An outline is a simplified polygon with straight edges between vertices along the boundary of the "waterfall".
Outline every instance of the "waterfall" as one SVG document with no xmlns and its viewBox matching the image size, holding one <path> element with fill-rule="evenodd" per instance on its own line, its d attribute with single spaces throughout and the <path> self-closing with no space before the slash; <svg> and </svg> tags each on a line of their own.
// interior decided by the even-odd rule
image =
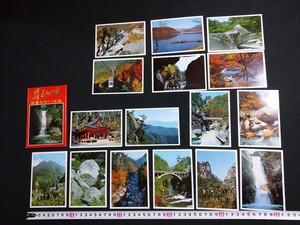
<svg viewBox="0 0 300 225">
<path fill-rule="evenodd" d="M 271 205 L 271 201 L 269 195 L 268 188 L 267 190 L 263 188 L 268 182 L 267 179 L 265 171 L 263 165 L 259 156 L 252 156 L 252 159 L 253 167 L 252 167 L 255 179 L 256 193 L 255 199 L 255 203 L 256 205 L 267 206 Z"/>
<path fill-rule="evenodd" d="M 41 116 L 40 120 L 41 124 L 41 128 L 39 134 L 39 136 L 45 136 L 46 134 L 46 121 L 47 123 L 46 112 L 48 111 L 44 110 L 41 110 Z"/>
</svg>

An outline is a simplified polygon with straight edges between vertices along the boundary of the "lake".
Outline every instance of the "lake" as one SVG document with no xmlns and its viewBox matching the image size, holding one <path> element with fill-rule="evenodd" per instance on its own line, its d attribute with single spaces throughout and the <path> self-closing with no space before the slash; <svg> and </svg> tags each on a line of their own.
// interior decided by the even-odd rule
<svg viewBox="0 0 300 225">
<path fill-rule="evenodd" d="M 202 33 L 184 33 L 186 34 L 169 35 L 165 35 L 161 37 L 158 41 L 153 41 L 153 52 L 156 53 L 170 52 L 181 51 L 186 51 L 203 45 L 203 42 Z"/>
</svg>

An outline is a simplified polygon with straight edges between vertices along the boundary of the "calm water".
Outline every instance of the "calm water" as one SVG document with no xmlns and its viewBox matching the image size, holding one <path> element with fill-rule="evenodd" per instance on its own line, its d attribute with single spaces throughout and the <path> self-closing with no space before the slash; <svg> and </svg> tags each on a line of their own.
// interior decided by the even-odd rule
<svg viewBox="0 0 300 225">
<path fill-rule="evenodd" d="M 157 45 L 154 41 L 153 44 L 153 52 L 156 53 L 168 52 L 181 51 L 186 51 L 192 48 L 195 48 L 204 44 L 203 43 L 202 33 L 190 33 L 186 34 L 180 34 L 173 36 L 165 36 L 160 39 Z M 180 41 L 187 41 L 184 43 L 176 43 L 172 44 L 172 42 L 177 42 Z"/>
</svg>

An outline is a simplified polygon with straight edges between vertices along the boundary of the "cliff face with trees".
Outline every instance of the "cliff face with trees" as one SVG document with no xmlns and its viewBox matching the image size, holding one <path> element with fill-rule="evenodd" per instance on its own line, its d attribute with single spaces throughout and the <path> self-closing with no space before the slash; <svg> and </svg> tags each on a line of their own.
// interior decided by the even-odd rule
<svg viewBox="0 0 300 225">
<path fill-rule="evenodd" d="M 221 180 L 215 175 L 211 172 L 211 167 L 209 162 L 203 162 L 201 163 L 197 162 L 198 180 L 198 207 L 205 208 L 216 208 L 235 209 L 237 208 L 236 189 L 236 164 L 232 165 L 232 166 L 228 171 L 226 176 L 223 181 Z"/>
</svg>

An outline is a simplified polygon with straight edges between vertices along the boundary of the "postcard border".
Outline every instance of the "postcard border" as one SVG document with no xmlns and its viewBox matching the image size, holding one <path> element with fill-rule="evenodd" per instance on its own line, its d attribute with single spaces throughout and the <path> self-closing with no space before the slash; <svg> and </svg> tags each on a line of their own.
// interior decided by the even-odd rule
<svg viewBox="0 0 300 225">
<path fill-rule="evenodd" d="M 109 182 L 110 188 L 109 192 L 110 200 L 109 198 L 110 205 L 110 209 L 125 209 L 129 210 L 134 209 L 150 209 L 150 181 L 149 168 L 150 164 L 149 159 L 149 150 L 147 149 L 124 149 L 122 150 L 111 150 L 110 153 L 110 184 Z M 147 155 L 147 206 L 143 207 L 142 206 L 140 207 L 137 206 L 133 207 L 116 207 L 112 205 L 112 187 L 111 183 L 112 179 L 111 174 L 112 176 L 112 154 L 118 152 L 123 152 L 121 153 L 132 152 L 145 152 Z"/>
<path fill-rule="evenodd" d="M 68 198 L 69 196 L 68 203 L 69 201 L 68 207 L 71 208 L 106 208 L 107 206 L 107 195 L 108 197 L 107 190 L 107 185 L 108 181 L 107 176 L 107 169 L 108 171 L 107 164 L 108 159 L 107 156 L 107 150 L 85 150 L 83 151 L 70 151 L 69 158 L 69 172 L 70 172 L 68 188 L 69 186 L 69 193 Z M 71 203 L 71 192 L 72 194 L 71 187 L 71 181 L 72 177 L 71 173 L 72 169 L 72 162 L 71 158 L 73 153 L 89 153 L 91 152 L 95 152 L 104 153 L 105 155 L 105 166 L 104 164 L 105 171 L 105 175 L 104 173 L 105 179 L 105 205 L 103 206 L 72 206 Z"/>
<path fill-rule="evenodd" d="M 212 50 L 210 49 L 209 36 L 209 19 L 214 18 L 224 18 L 241 17 L 247 17 L 260 16 L 261 20 L 261 24 L 262 40 L 263 45 L 261 50 L 265 50 L 265 40 L 264 36 L 263 19 L 263 14 L 243 14 L 245 15 L 241 15 L 217 16 L 208 17 L 206 18 L 207 36 L 207 42 L 208 48 L 207 46 L 208 52 L 216 52 L 231 51 L 229 50 Z M 239 51 L 243 51 L 245 50 L 238 49 Z M 247 51 L 251 49 L 249 49 L 245 49 L 246 52 Z M 237 49 L 236 50 L 233 51 L 236 51 Z"/>
<path fill-rule="evenodd" d="M 149 107 L 151 108 L 129 108 L 125 109 L 125 129 L 124 133 L 125 147 L 134 147 L 151 146 L 179 146 L 180 144 L 181 139 L 180 136 L 180 116 L 180 108 L 178 107 L 153 107 L 155 108 Z M 178 113 L 178 144 L 138 144 L 140 145 L 128 144 L 127 141 L 127 111 L 132 110 L 155 110 L 153 109 L 157 110 L 162 109 L 177 109 Z"/>
<path fill-rule="evenodd" d="M 253 208 L 243 208 L 242 199 L 242 187 L 243 189 L 242 182 L 242 151 L 255 151 L 274 152 L 280 152 L 281 158 L 282 171 L 281 169 L 282 177 L 282 183 L 283 207 L 283 211 L 286 211 L 286 203 L 285 188 L 285 184 L 284 161 L 284 157 L 283 150 L 281 149 L 263 149 L 257 148 L 253 149 L 247 148 L 240 148 L 239 160 L 240 168 L 240 208 L 241 210 L 258 211 L 269 211 L 282 212 L 280 211 L 282 210 L 272 210 Z"/>
<path fill-rule="evenodd" d="M 203 151 L 225 152 L 234 152 L 235 154 L 235 162 L 236 166 L 235 170 L 236 174 L 236 204 L 237 208 L 232 209 L 228 208 L 213 208 L 199 207 L 198 202 L 198 172 L 196 167 L 195 169 L 195 174 L 196 196 L 196 209 L 213 210 L 225 210 L 238 211 L 239 209 L 239 201 L 240 203 L 239 194 L 239 180 L 238 169 L 239 165 L 238 158 L 238 153 L 236 149 L 224 150 L 226 149 L 202 149 L 196 148 L 195 151 L 195 165 L 197 165 L 198 161 L 198 154 L 196 153 Z"/>
<path fill-rule="evenodd" d="M 175 53 L 192 52 L 202 52 L 206 50 L 205 37 L 206 39 L 205 30 L 203 16 L 204 15 L 198 15 L 198 16 L 194 16 L 180 17 L 170 18 L 154 19 L 150 20 L 151 40 L 151 53 L 152 55 L 169 54 Z M 199 17 L 201 20 L 202 38 L 203 45 L 203 49 L 199 50 L 192 50 L 174 51 L 168 52 L 154 53 L 153 48 L 154 48 L 153 43 L 153 22 L 159 21 L 172 20 L 177 20 L 189 18 L 197 18 Z"/>
<path fill-rule="evenodd" d="M 193 149 L 187 148 L 170 148 L 166 149 L 153 149 L 152 152 L 152 174 L 153 188 L 152 192 L 153 196 L 153 209 L 160 209 L 171 210 L 178 209 L 191 210 L 195 210 L 195 199 L 194 180 L 194 168 Z M 156 207 L 155 204 L 155 164 L 154 166 L 155 160 L 155 156 L 154 156 L 156 151 L 183 151 L 190 152 L 190 153 L 191 162 L 190 160 L 191 165 L 191 170 L 190 168 L 191 174 L 191 179 L 192 197 L 192 202 L 191 207 Z"/>
<path fill-rule="evenodd" d="M 156 56 L 152 56 L 151 60 L 152 62 L 151 67 L 152 77 L 151 75 L 152 85 L 152 93 L 168 93 L 185 92 L 189 92 L 195 90 L 207 90 L 207 70 L 206 61 L 207 57 L 205 53 L 194 53 L 196 54 L 191 54 L 173 55 Z M 155 91 L 154 88 L 154 78 L 155 74 L 154 67 L 154 59 L 159 58 L 163 58 L 182 57 L 188 57 L 191 56 L 199 56 L 199 57 L 203 56 L 204 58 L 204 84 L 205 88 L 201 89 L 189 89 L 175 90 L 177 89 L 171 90 L 167 90 Z"/>
<path fill-rule="evenodd" d="M 122 147 L 123 145 L 123 110 L 121 109 L 106 109 L 104 110 L 86 110 L 70 111 L 70 125 L 69 136 L 70 134 L 69 143 L 69 148 L 71 149 L 75 149 L 92 148 L 105 148 L 118 147 Z M 99 145 L 91 146 L 93 145 L 87 146 L 81 146 L 83 147 L 77 146 L 72 146 L 71 141 L 72 143 L 72 123 L 73 113 L 90 112 L 109 112 L 112 111 L 120 111 L 120 115 L 121 121 L 120 123 L 121 127 L 121 135 L 120 144 L 116 145 L 112 145 L 98 146 Z"/>
<path fill-rule="evenodd" d="M 146 21 L 133 21 L 131 22 L 118 22 L 114 23 L 96 24 L 95 27 L 95 31 L 94 44 L 95 50 L 94 48 L 95 53 L 94 51 L 95 58 L 99 58 L 98 59 L 102 58 L 106 58 L 123 57 L 138 56 L 142 56 L 146 55 Z M 108 26 L 128 24 L 134 24 L 137 23 L 135 24 L 142 23 L 144 24 L 144 53 L 138 54 L 127 55 L 123 55 L 105 56 L 97 56 L 97 27 L 100 26 Z"/>
<path fill-rule="evenodd" d="M 67 190 L 68 184 L 67 186 L 68 177 L 68 173 L 67 169 L 68 165 L 68 152 L 66 151 L 48 151 L 44 152 L 32 152 L 31 159 L 31 169 L 30 188 L 30 196 L 29 207 L 32 208 L 66 208 L 67 206 L 67 200 L 68 196 L 67 194 Z M 43 154 L 63 154 L 64 152 L 65 164 L 65 183 L 64 187 L 65 189 L 64 193 L 65 197 L 64 201 L 64 205 L 60 206 L 52 206 L 54 205 L 48 206 L 32 206 L 32 202 L 33 180 L 33 157 L 34 155 Z"/>
<path fill-rule="evenodd" d="M 256 90 L 237 90 L 237 121 L 238 137 L 238 146 L 242 148 L 246 148 L 250 147 L 257 148 L 282 148 L 282 144 L 281 125 L 280 104 L 280 95 L 279 90 L 271 89 L 260 89 Z M 241 92 L 277 92 L 278 94 L 278 122 L 279 140 L 279 145 L 277 146 L 259 145 L 242 145 L 241 142 L 241 132 L 240 113 L 240 97 L 239 99 L 240 94 L 239 93 Z"/>
<path fill-rule="evenodd" d="M 228 90 L 219 90 L 215 91 L 191 91 L 189 94 L 189 142 L 190 146 L 198 148 L 201 147 L 209 147 L 226 148 L 230 148 L 232 145 L 232 132 L 231 113 L 231 104 L 230 91 Z M 191 97 L 193 93 L 200 93 L 198 92 L 202 92 L 211 93 L 220 92 L 227 93 L 228 95 L 228 113 L 229 137 L 229 143 L 227 146 L 217 145 L 200 145 L 192 144 L 192 108 L 192 97 Z"/>
</svg>

